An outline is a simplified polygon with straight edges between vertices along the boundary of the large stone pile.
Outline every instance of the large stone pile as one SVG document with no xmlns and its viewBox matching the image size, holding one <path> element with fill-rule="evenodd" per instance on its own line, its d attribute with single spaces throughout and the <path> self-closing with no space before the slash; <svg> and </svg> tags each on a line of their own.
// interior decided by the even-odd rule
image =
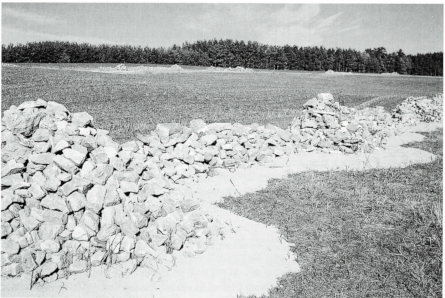
<svg viewBox="0 0 445 298">
<path fill-rule="evenodd" d="M 443 118 L 443 97 L 441 93 L 431 98 L 425 96 L 419 97 L 409 97 L 393 110 L 393 117 L 397 119 L 400 123 L 407 124 L 415 124 L 419 122 L 428 122 L 441 121 Z"/>
<path fill-rule="evenodd" d="M 154 279 L 159 279 L 158 266 L 173 267 L 175 259 L 171 252 L 180 250 L 188 256 L 204 252 L 224 230 L 215 219 L 201 211 L 199 204 L 188 191 L 174 189 L 159 167 L 162 162 L 150 157 L 154 143 L 150 147 L 139 141 L 131 141 L 120 145 L 112 140 L 107 131 L 94 128 L 93 118 L 85 112 L 72 114 L 61 104 L 40 100 L 25 102 L 18 107 L 13 106 L 5 112 L 2 121 L 2 133 L 1 252 L 2 275 L 16 276 L 24 272 L 33 275 L 35 281 L 48 282 L 76 273 L 83 272 L 94 266 L 102 264 L 121 263 L 124 270 L 131 272 L 139 265 L 152 270 Z"/>
<path fill-rule="evenodd" d="M 305 103 L 303 109 L 286 131 L 274 125 L 217 123 L 207 124 L 202 120 L 192 120 L 189 127 L 174 123 L 158 124 L 155 130 L 147 134 L 135 133 L 136 140 L 120 144 L 112 140 L 107 131 L 95 128 L 93 118 L 87 113 L 71 113 L 61 104 L 41 100 L 25 102 L 4 112 L 1 129 L 2 139 L 1 245 L 2 275 L 16 276 L 24 272 L 32 275 L 36 281 L 47 282 L 88 270 L 95 265 L 119 263 L 125 272 L 131 273 L 139 265 L 151 270 L 153 279 L 159 279 L 159 265 L 171 270 L 175 261 L 174 255 L 180 252 L 190 257 L 203 252 L 219 237 L 223 238 L 227 230 L 217 219 L 205 213 L 184 184 L 207 177 L 215 167 L 234 169 L 239 166 L 270 162 L 275 158 L 300 151 L 319 151 L 329 153 L 369 152 L 384 145 L 386 138 L 396 133 L 400 125 L 406 126 L 407 119 L 426 121 L 442 119 L 442 95 L 431 99 L 409 99 L 398 108 L 398 113 L 391 115 L 381 107 L 358 110 L 338 105 L 330 93 L 323 93 Z"/>
</svg>

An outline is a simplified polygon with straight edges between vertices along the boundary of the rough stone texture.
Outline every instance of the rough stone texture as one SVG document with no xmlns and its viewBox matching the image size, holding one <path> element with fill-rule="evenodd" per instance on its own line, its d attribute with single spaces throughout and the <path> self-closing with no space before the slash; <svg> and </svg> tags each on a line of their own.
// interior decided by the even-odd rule
<svg viewBox="0 0 445 298">
<path fill-rule="evenodd" d="M 367 152 L 383 148 L 387 137 L 402 131 L 404 127 L 423 121 L 440 121 L 443 117 L 443 96 L 408 98 L 391 113 L 385 113 L 382 108 L 366 108 L 361 110 L 340 106 L 330 94 L 320 94 L 305 103 L 302 110 L 286 130 L 273 125 L 216 123 L 208 124 L 201 120 L 191 120 L 189 128 L 176 123 L 159 124 L 150 134 L 135 133 L 136 140 L 120 145 L 112 140 L 107 131 L 96 129 L 92 117 L 85 112 L 72 114 L 60 104 L 40 100 L 27 102 L 4 112 L 2 130 L 2 199 L 2 274 L 13 276 L 34 270 L 46 283 L 66 276 L 67 270 L 71 273 L 85 272 L 88 264 L 80 256 L 92 247 L 91 265 L 96 266 L 102 262 L 107 248 L 114 252 L 111 261 L 121 263 L 126 272 L 133 271 L 138 265 L 153 268 L 159 264 L 170 270 L 174 265 L 174 258 L 165 252 L 179 251 L 189 256 L 203 253 L 220 233 L 219 226 L 200 211 L 200 205 L 184 185 L 214 175 L 217 167 L 225 167 L 233 171 L 238 167 L 249 167 L 256 163 L 268 163 L 274 158 L 302 151 L 316 151 L 330 153 L 344 153 Z M 62 262 L 68 252 L 76 256 L 69 265 Z"/>
</svg>

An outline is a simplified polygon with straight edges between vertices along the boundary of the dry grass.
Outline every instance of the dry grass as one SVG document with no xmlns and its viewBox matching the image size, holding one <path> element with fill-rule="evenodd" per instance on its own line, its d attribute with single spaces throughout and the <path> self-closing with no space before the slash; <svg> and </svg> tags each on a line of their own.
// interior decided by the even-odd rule
<svg viewBox="0 0 445 298">
<path fill-rule="evenodd" d="M 93 116 L 98 127 L 110 130 L 112 137 L 118 141 L 131 140 L 133 130 L 149 131 L 158 123 L 167 122 L 179 122 L 186 125 L 190 120 L 200 118 L 208 122 L 271 123 L 286 128 L 304 102 L 320 92 L 331 92 L 345 105 L 353 106 L 379 96 L 397 96 L 397 102 L 407 97 L 442 92 L 442 78 L 381 77 L 373 76 L 326 76 L 321 73 L 305 72 L 281 72 L 267 71 L 259 73 L 214 73 L 202 72 L 169 74 L 165 73 L 153 74 L 111 74 L 66 70 L 70 67 L 97 68 L 104 65 L 94 64 L 42 65 L 53 69 L 34 68 L 41 65 L 19 65 L 19 67 L 6 67 L 2 69 L 2 110 L 8 109 L 12 104 L 17 105 L 24 101 L 39 98 L 56 101 L 63 104 L 72 112 L 86 111 Z M 185 67 L 190 70 L 201 68 Z M 117 65 L 105 65 L 112 67 Z"/>
<path fill-rule="evenodd" d="M 443 130 L 426 134 L 426 141 L 408 145 L 431 152 L 439 156 L 438 160 L 425 164 L 413 165 L 403 169 L 395 168 L 378 170 L 329 172 L 310 172 L 293 175 L 283 180 L 271 180 L 266 190 L 239 198 L 226 198 L 221 206 L 252 220 L 279 227 L 282 237 L 295 244 L 294 251 L 302 268 L 302 273 L 284 275 L 279 281 L 279 286 L 270 290 L 269 297 L 442 297 L 442 231 L 443 217 L 442 213 L 443 183 Z"/>
</svg>

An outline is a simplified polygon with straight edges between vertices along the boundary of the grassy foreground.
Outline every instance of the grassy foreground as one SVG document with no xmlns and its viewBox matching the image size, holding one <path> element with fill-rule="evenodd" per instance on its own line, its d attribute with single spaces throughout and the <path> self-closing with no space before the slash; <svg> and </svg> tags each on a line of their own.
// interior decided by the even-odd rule
<svg viewBox="0 0 445 298">
<path fill-rule="evenodd" d="M 265 190 L 238 198 L 228 197 L 220 206 L 252 220 L 279 227 L 282 236 L 295 245 L 294 249 L 303 272 L 296 274 L 288 274 L 279 279 L 278 286 L 270 290 L 269 297 L 442 297 L 442 230 L 443 166 L 443 129 L 430 133 L 425 133 L 426 138 L 424 142 L 407 145 L 428 151 L 440 156 L 435 161 L 425 164 L 413 165 L 403 169 L 398 168 L 347 172 L 309 172 L 292 175 L 283 180 L 272 180 Z"/>
</svg>

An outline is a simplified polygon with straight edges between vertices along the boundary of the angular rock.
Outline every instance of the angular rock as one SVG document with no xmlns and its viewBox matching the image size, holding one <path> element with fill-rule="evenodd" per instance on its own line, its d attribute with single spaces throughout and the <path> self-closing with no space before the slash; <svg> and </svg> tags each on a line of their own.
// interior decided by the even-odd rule
<svg viewBox="0 0 445 298">
<path fill-rule="evenodd" d="M 136 243 L 134 252 L 135 256 L 143 258 L 144 257 L 148 255 L 157 258 L 159 254 L 153 249 L 144 241 L 142 240 L 138 240 Z"/>
<path fill-rule="evenodd" d="M 55 253 L 59 251 L 60 251 L 61 247 L 59 241 L 55 240 L 45 240 L 41 242 L 40 246 L 41 250 L 42 250 L 48 253 Z"/>
<path fill-rule="evenodd" d="M 62 150 L 63 152 L 64 157 L 73 162 L 76 166 L 80 167 L 84 162 L 86 158 L 86 153 L 75 150 L 73 149 L 67 148 Z"/>
<path fill-rule="evenodd" d="M 68 202 L 72 210 L 72 211 L 76 212 L 84 208 L 86 204 L 86 199 L 85 195 L 77 191 L 76 191 L 72 193 L 67 197 L 67 202 Z"/>
<path fill-rule="evenodd" d="M 113 168 L 111 165 L 107 164 L 100 164 L 96 166 L 96 167 L 91 173 L 91 178 L 92 182 L 96 184 L 105 185 L 108 179 L 112 174 L 113 172 Z"/>
<path fill-rule="evenodd" d="M 63 170 L 74 175 L 79 171 L 79 168 L 70 160 L 66 158 L 59 155 L 56 155 L 53 160 L 56 165 Z"/>
<path fill-rule="evenodd" d="M 61 224 L 54 223 L 48 222 L 43 222 L 39 228 L 38 234 L 40 239 L 43 240 L 55 240 L 58 235 L 64 230 L 64 226 Z"/>
<path fill-rule="evenodd" d="M 98 213 L 103 209 L 103 205 L 106 193 L 106 189 L 104 186 L 96 184 L 89 190 L 86 196 L 86 200 L 87 200 L 86 204 L 86 208 L 91 210 L 97 214 Z"/>
</svg>

